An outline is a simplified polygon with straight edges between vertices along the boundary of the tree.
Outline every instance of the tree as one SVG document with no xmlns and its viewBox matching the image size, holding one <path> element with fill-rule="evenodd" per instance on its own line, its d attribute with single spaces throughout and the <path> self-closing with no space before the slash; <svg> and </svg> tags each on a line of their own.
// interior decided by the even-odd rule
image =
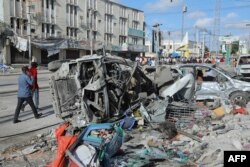
<svg viewBox="0 0 250 167">
<path fill-rule="evenodd" d="M 231 55 L 232 54 L 236 54 L 239 50 L 239 41 L 236 41 L 232 43 Z"/>
</svg>

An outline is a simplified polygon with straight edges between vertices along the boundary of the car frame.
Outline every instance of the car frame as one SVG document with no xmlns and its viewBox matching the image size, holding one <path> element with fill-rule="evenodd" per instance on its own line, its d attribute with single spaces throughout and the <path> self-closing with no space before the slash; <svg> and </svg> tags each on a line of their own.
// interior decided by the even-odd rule
<svg viewBox="0 0 250 167">
<path fill-rule="evenodd" d="M 243 81 L 239 80 L 236 76 L 234 76 L 228 72 L 217 66 L 212 64 L 176 64 L 178 65 L 174 65 L 170 68 L 177 70 L 180 75 L 184 76 L 185 74 L 185 69 L 189 68 L 193 69 L 193 74 L 196 79 L 197 77 L 197 70 L 198 68 L 203 69 L 214 70 L 214 72 L 219 76 L 216 76 L 214 81 L 203 81 L 199 83 L 196 80 L 196 92 L 195 96 L 196 100 L 209 99 L 213 98 L 228 99 L 234 104 L 245 105 L 249 102 L 250 96 L 249 97 L 250 87 L 250 83 Z"/>
</svg>

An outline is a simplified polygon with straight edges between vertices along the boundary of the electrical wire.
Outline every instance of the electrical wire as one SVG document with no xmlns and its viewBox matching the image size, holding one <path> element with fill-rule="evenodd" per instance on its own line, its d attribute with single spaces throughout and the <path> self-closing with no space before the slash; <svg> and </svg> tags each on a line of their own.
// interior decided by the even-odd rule
<svg viewBox="0 0 250 167">
<path fill-rule="evenodd" d="M 171 11 L 173 12 L 169 11 L 165 11 L 163 12 L 149 12 L 146 14 L 158 14 L 171 15 L 176 14 L 174 15 L 178 14 L 180 15 L 183 13 L 179 11 Z M 241 6 L 230 6 L 219 9 L 222 11 L 229 10 L 237 9 L 250 8 L 250 5 L 243 5 Z M 212 8 L 208 9 L 202 9 L 202 11 L 206 12 L 210 11 L 214 11 L 214 9 L 210 9 Z M 189 10 L 189 12 L 192 12 L 196 10 L 194 10 Z"/>
</svg>

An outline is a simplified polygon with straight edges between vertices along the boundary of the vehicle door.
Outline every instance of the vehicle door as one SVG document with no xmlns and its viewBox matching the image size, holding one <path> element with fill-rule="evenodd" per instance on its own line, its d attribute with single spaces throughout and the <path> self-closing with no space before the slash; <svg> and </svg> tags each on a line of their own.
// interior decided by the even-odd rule
<svg viewBox="0 0 250 167">
<path fill-rule="evenodd" d="M 226 83 L 228 80 L 226 77 L 213 68 L 211 67 L 197 66 L 195 70 L 196 70 L 197 73 L 198 70 L 202 71 L 203 75 L 203 81 L 201 82 L 197 82 L 196 96 L 198 97 L 200 95 L 213 95 L 220 96 L 226 89 Z"/>
</svg>

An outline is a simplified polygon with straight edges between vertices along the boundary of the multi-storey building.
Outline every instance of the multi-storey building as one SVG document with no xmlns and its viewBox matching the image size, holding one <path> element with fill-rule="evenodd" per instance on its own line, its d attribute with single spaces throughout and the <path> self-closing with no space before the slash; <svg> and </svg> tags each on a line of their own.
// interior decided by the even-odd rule
<svg viewBox="0 0 250 167">
<path fill-rule="evenodd" d="M 0 18 L 3 22 L 7 23 L 14 32 L 14 34 L 22 39 L 27 39 L 29 34 L 29 26 L 31 31 L 32 51 L 33 60 L 37 61 L 38 63 L 45 64 L 52 60 L 59 59 L 66 59 L 77 58 L 89 54 L 91 49 L 95 50 L 100 49 L 104 46 L 108 52 L 121 56 L 133 58 L 146 51 L 146 47 L 144 45 L 144 15 L 143 11 L 129 7 L 107 0 L 0 0 Z M 28 63 L 28 52 L 18 50 L 13 40 L 8 40 L 6 41 L 2 51 L 6 56 L 6 64 L 24 63 Z"/>
</svg>

